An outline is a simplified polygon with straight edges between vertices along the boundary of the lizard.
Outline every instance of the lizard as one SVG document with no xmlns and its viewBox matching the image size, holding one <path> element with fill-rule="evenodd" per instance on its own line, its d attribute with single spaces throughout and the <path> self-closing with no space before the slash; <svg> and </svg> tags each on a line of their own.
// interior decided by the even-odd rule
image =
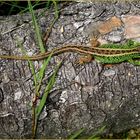
<svg viewBox="0 0 140 140">
<path fill-rule="evenodd" d="M 0 55 L 0 58 L 3 59 L 23 60 L 28 61 L 35 61 L 42 60 L 46 58 L 51 54 L 53 56 L 66 52 L 75 52 L 86 55 L 85 56 L 85 57 L 79 59 L 79 63 L 82 64 L 88 62 L 90 62 L 93 58 L 98 61 L 104 64 L 109 64 L 120 63 L 126 61 L 131 63 L 135 65 L 140 65 L 140 61 L 134 61 L 134 59 L 136 59 L 140 58 L 140 43 L 135 41 L 129 40 L 124 44 L 115 44 L 111 43 L 105 44 L 100 45 L 100 42 L 97 40 L 98 39 L 93 37 L 90 43 L 91 45 L 91 47 L 83 46 L 85 45 L 66 45 L 60 48 L 56 48 L 51 51 L 50 51 L 43 53 L 38 54 L 33 56 L 16 56 Z"/>
</svg>

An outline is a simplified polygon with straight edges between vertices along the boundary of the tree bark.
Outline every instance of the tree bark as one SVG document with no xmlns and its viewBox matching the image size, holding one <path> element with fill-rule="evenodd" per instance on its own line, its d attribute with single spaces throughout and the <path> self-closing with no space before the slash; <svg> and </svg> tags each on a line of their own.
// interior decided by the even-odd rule
<svg viewBox="0 0 140 140">
<path fill-rule="evenodd" d="M 57 63 L 65 57 L 64 62 L 57 75 L 55 85 L 46 101 L 46 105 L 38 121 L 37 138 L 69 138 L 67 137 L 84 127 L 85 130 L 80 137 L 88 137 L 92 135 L 103 127 L 106 126 L 102 134 L 117 133 L 136 127 L 140 127 L 140 67 L 125 62 L 109 67 L 104 67 L 101 63 L 94 61 L 90 63 L 82 65 L 78 65 L 74 62 L 81 56 L 76 53 L 65 53 L 52 58 L 49 65 L 46 70 L 42 85 L 41 94 L 42 94 L 50 76 Z M 32 138 L 32 100 L 35 93 L 34 88 L 33 76 L 30 69 L 27 61 L 4 60 L 0 58 L 0 138 Z M 91 32 L 87 30 L 91 24 L 104 21 L 114 16 L 120 17 L 123 15 L 137 15 L 140 11 L 139 6 L 140 2 L 117 2 L 104 2 L 82 3 L 71 2 L 65 7 L 61 8 L 62 4 L 58 5 L 58 9 L 60 9 L 60 16 L 53 28 L 46 44 L 46 50 L 50 50 L 54 48 L 63 46 L 66 44 L 89 44 L 90 36 Z M 22 51 L 18 45 L 21 44 L 28 54 L 32 54 L 33 55 L 39 52 L 34 29 L 31 20 L 31 16 L 28 12 L 22 15 L 16 15 L 0 18 L 0 29 L 1 33 L 0 38 L 0 54 L 11 55 L 22 55 Z M 53 8 L 49 15 L 47 11 L 38 21 L 40 27 L 43 35 L 53 19 L 55 14 Z M 35 61 L 34 64 L 37 72 L 43 61 Z M 116 33 L 121 30 L 119 35 L 123 36 L 123 26 L 117 28 Z M 35 11 L 37 16 L 39 13 L 44 9 Z M 109 33 L 103 37 L 109 39 Z"/>
</svg>

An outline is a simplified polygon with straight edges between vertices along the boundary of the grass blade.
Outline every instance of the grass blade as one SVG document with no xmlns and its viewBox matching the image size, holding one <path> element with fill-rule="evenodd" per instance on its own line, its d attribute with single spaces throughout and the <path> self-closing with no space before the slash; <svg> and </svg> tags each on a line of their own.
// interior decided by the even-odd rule
<svg viewBox="0 0 140 140">
<path fill-rule="evenodd" d="M 101 127 L 97 132 L 96 132 L 91 136 L 87 139 L 89 140 L 94 139 L 99 139 L 98 135 L 102 133 L 105 129 L 106 126 Z"/>
<path fill-rule="evenodd" d="M 52 56 L 52 55 L 51 53 L 45 62 L 44 60 L 44 62 L 41 69 L 40 68 L 38 75 L 37 76 L 38 82 L 39 80 L 38 85 L 36 89 L 37 94 L 38 93 L 40 89 L 41 85 L 44 75 L 46 69 Z"/>
<path fill-rule="evenodd" d="M 52 88 L 55 82 L 56 75 L 58 71 L 60 66 L 62 63 L 61 61 L 56 68 L 52 76 L 49 81 L 49 82 L 46 87 L 45 90 L 45 91 L 39 104 L 37 108 L 36 109 L 36 118 L 37 120 L 46 102 L 46 100 L 50 91 Z"/>
<path fill-rule="evenodd" d="M 46 51 L 45 50 L 42 39 L 40 34 L 40 30 L 38 26 L 37 21 L 34 14 L 32 5 L 31 4 L 30 0 L 28 0 L 28 4 L 30 13 L 31 13 L 33 22 L 35 29 L 37 40 L 40 50 L 42 53 Z"/>
<path fill-rule="evenodd" d="M 72 140 L 77 138 L 85 129 L 83 128 L 79 130 L 74 134 L 69 137 L 68 140 Z"/>
</svg>

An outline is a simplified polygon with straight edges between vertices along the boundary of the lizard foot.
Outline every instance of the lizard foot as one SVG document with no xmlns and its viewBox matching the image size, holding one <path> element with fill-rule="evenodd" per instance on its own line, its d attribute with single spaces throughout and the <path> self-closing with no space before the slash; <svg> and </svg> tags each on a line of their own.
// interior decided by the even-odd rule
<svg viewBox="0 0 140 140">
<path fill-rule="evenodd" d="M 93 55 L 86 55 L 86 56 L 79 58 L 75 63 L 82 65 L 82 64 L 91 62 L 93 57 L 91 56 Z"/>
<path fill-rule="evenodd" d="M 103 64 L 103 66 L 107 68 L 111 68 L 114 64 L 113 65 L 111 64 Z"/>
<path fill-rule="evenodd" d="M 127 61 L 130 62 L 128 63 L 135 65 L 140 66 L 140 60 L 133 60 L 131 59 Z"/>
<path fill-rule="evenodd" d="M 98 38 L 94 37 L 93 37 L 90 42 L 92 48 L 94 48 L 100 46 L 100 41 L 99 43 Z"/>
</svg>

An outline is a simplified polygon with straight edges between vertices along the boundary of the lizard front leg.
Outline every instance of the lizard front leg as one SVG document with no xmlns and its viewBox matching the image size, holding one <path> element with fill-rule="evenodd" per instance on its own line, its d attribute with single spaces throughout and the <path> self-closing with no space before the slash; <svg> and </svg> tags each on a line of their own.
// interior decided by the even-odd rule
<svg viewBox="0 0 140 140">
<path fill-rule="evenodd" d="M 81 65 L 82 65 L 82 64 L 91 62 L 93 60 L 93 56 L 89 54 L 90 55 L 87 55 L 83 57 L 79 58 L 80 59 L 76 62 Z"/>
<path fill-rule="evenodd" d="M 91 48 L 95 49 L 93 48 L 98 47 L 100 46 L 100 42 L 99 42 L 97 37 L 93 36 L 90 41 Z"/>
</svg>

